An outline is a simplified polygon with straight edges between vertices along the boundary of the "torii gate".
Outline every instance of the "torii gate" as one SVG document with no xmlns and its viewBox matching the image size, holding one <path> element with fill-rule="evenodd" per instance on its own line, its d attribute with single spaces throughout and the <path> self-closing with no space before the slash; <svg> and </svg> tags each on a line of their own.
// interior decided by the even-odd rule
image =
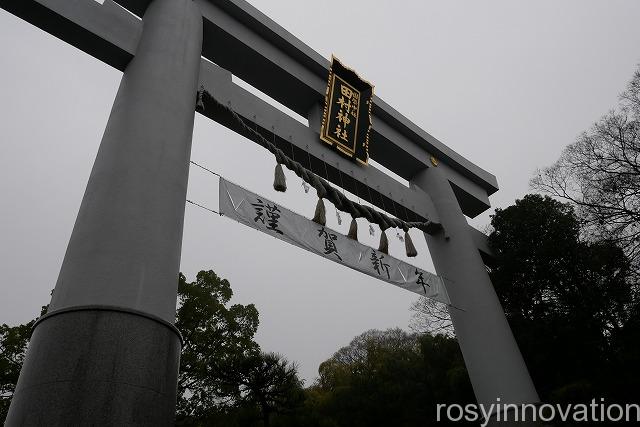
<svg viewBox="0 0 640 427">
<path fill-rule="evenodd" d="M 37 321 L 7 420 L 7 425 L 128 424 L 171 425 L 174 418 L 181 338 L 174 324 L 177 285 L 196 95 L 200 85 L 259 129 L 274 131 L 279 145 L 293 150 L 308 168 L 326 163 L 330 181 L 382 208 L 392 202 L 405 207 L 399 217 L 404 220 L 429 218 L 441 222 L 445 232 L 425 236 L 437 273 L 449 280 L 447 290 L 453 304 L 466 310 L 451 309 L 451 316 L 478 403 L 536 403 L 540 401 L 486 271 L 481 254 L 487 254 L 486 237 L 468 225 L 463 215 L 473 217 L 489 208 L 488 196 L 498 190 L 496 179 L 425 132 L 380 99 L 374 98 L 371 158 L 412 183 L 408 189 L 372 166 L 364 168 L 348 162 L 317 140 L 329 62 L 243 0 L 0 0 L 0 7 L 124 72 L 74 227 L 48 312 Z M 309 120 L 307 127 L 231 82 L 232 73 Z M 238 132 L 237 124 L 207 110 L 208 117 Z"/>
</svg>

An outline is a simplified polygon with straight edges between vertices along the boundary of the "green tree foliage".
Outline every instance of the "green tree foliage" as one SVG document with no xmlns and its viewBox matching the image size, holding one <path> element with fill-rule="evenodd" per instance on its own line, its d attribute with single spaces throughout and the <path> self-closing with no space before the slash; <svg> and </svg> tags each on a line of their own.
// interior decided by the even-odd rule
<svg viewBox="0 0 640 427">
<path fill-rule="evenodd" d="M 464 364 L 456 341 L 443 335 L 438 336 L 410 334 L 399 329 L 391 329 L 386 331 L 370 330 L 357 337 L 347 346 L 339 350 L 329 359 L 320 365 L 318 382 L 307 391 L 305 420 L 298 425 L 339 426 L 420 426 L 435 421 L 435 403 L 453 402 L 468 403 L 473 402 L 473 395 Z"/>
<path fill-rule="evenodd" d="M 188 282 L 182 273 L 179 277 L 176 323 L 184 338 L 178 386 L 177 424 L 197 426 L 222 425 L 233 427 L 262 425 L 269 426 L 273 416 L 279 416 L 283 419 L 301 405 L 304 398 L 302 383 L 298 378 L 296 366 L 277 354 L 261 352 L 254 338 L 258 325 L 258 312 L 253 305 L 229 305 L 233 293 L 228 281 L 219 277 L 212 271 L 200 271 L 194 282 Z"/>
<path fill-rule="evenodd" d="M 297 367 L 278 355 L 271 353 L 262 353 L 254 338 L 258 325 L 258 312 L 253 305 L 229 304 L 233 294 L 229 282 L 220 278 L 212 271 L 200 271 L 194 282 L 188 282 L 183 274 L 179 275 L 176 323 L 184 338 L 178 382 L 177 425 L 203 426 L 220 425 L 241 427 L 262 425 L 268 426 L 273 415 L 280 415 L 280 422 L 287 422 L 287 415 L 300 407 L 304 399 L 302 384 L 297 375 Z M 0 326 L 0 419 L 4 421 L 26 352 L 34 320 L 26 324 L 13 327 L 5 325 Z"/>
<path fill-rule="evenodd" d="M 35 321 L 34 320 L 29 323 L 12 327 L 5 324 L 0 326 L 0 421 L 4 422 L 8 412 L 9 405 L 15 389 L 26 352 L 27 344 L 31 334 L 31 329 Z"/>
<path fill-rule="evenodd" d="M 577 208 L 577 212 L 582 224 L 583 233 L 595 241 L 610 240 L 617 242 L 625 251 L 634 266 L 636 271 L 640 272 L 640 69 L 634 75 L 626 90 L 621 95 L 618 107 L 601 118 L 587 131 L 580 135 L 574 143 L 566 147 L 557 162 L 551 166 L 539 171 L 531 183 L 535 189 L 571 202 Z"/>
<path fill-rule="evenodd" d="M 302 381 L 298 378 L 296 365 L 287 361 L 284 357 L 275 353 L 267 353 L 261 352 L 238 360 L 231 369 L 224 371 L 221 375 L 230 388 L 237 388 L 238 392 L 235 401 L 241 412 L 248 413 L 248 409 L 257 408 L 259 413 L 257 418 L 261 420 L 264 427 L 270 427 L 273 416 L 278 416 L 282 419 L 287 416 L 295 413 L 302 405 L 305 399 Z"/>
<path fill-rule="evenodd" d="M 496 257 L 496 262 L 490 274 L 512 329 L 542 398 L 548 401 L 577 401 L 603 396 L 625 396 L 610 382 L 613 376 L 625 375 L 616 364 L 617 354 L 616 348 L 627 342 L 622 334 L 633 334 L 627 326 L 633 308 L 631 287 L 629 283 L 630 266 L 627 258 L 619 247 L 608 241 L 584 242 L 579 239 L 580 227 L 572 206 L 538 195 L 528 195 L 507 209 L 497 209 L 492 219 L 493 232 L 489 236 L 489 243 Z"/>
<path fill-rule="evenodd" d="M 186 277 L 180 273 L 178 288 L 178 307 L 176 317 L 176 325 L 183 335 L 184 344 L 181 356 L 178 390 L 177 418 L 178 424 L 205 425 L 209 419 L 217 417 L 227 409 L 234 406 L 239 392 L 239 385 L 229 383 L 221 374 L 237 365 L 237 361 L 259 355 L 259 347 L 253 339 L 259 323 L 257 309 L 251 304 L 245 306 L 237 304 L 227 306 L 233 294 L 228 280 L 219 278 L 213 271 L 200 271 L 194 282 L 187 282 Z"/>
<path fill-rule="evenodd" d="M 11 400 L 13 396 L 20 372 L 26 353 L 32 329 L 36 319 L 27 323 L 16 326 L 9 326 L 3 323 L 0 327 L 0 422 L 4 423 L 6 418 Z M 44 315 L 48 309 L 48 305 L 42 307 L 40 315 Z"/>
</svg>

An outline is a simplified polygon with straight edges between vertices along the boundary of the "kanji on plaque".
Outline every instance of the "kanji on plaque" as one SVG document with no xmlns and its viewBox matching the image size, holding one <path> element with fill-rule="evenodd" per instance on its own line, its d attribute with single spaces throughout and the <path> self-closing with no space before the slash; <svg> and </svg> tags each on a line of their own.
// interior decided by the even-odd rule
<svg viewBox="0 0 640 427">
<path fill-rule="evenodd" d="M 373 92 L 373 86 L 359 77 L 354 71 L 345 67 L 333 56 L 325 99 L 325 104 L 320 135 L 321 140 L 329 144 L 345 155 L 363 164 L 367 164 L 368 158 L 369 135 L 371 126 L 371 112 Z"/>
</svg>

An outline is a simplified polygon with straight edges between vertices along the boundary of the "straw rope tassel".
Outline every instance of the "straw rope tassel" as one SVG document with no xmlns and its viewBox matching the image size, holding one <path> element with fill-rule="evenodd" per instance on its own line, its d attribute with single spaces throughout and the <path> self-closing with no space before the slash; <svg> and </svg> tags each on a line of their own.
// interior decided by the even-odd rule
<svg viewBox="0 0 640 427">
<path fill-rule="evenodd" d="M 378 251 L 388 255 L 389 251 L 388 250 L 388 245 L 389 245 L 387 236 L 385 230 L 381 230 L 381 234 L 379 246 Z"/>
<path fill-rule="evenodd" d="M 313 221 L 323 226 L 327 225 L 326 224 L 326 211 L 323 199 L 322 197 L 319 197 L 316 207 L 314 216 L 312 220 Z"/>
<path fill-rule="evenodd" d="M 417 255 L 417 251 L 413 243 L 408 230 L 409 229 L 405 230 L 404 240 L 405 244 L 406 254 L 409 257 L 416 257 Z"/>
<path fill-rule="evenodd" d="M 275 173 L 273 186 L 276 191 L 281 192 L 285 192 L 287 188 L 286 185 L 286 178 L 283 171 L 282 164 L 278 163 L 275 168 Z"/>
</svg>

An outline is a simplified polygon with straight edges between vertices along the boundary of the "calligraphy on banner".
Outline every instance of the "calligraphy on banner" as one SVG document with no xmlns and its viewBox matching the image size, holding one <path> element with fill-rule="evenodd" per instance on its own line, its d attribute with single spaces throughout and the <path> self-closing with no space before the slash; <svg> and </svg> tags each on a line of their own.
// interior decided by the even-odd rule
<svg viewBox="0 0 640 427">
<path fill-rule="evenodd" d="M 275 203 L 221 178 L 219 187 L 220 213 L 232 219 L 323 257 L 399 287 L 449 305 L 451 304 L 442 279 L 434 274 L 404 262 L 374 249 L 329 228 L 318 224 Z"/>
<path fill-rule="evenodd" d="M 329 144 L 345 155 L 363 164 L 367 164 L 368 158 L 369 135 L 371 126 L 371 112 L 373 92 L 373 86 L 359 77 L 354 71 L 344 66 L 337 58 L 333 57 L 325 97 L 325 102 L 320 135 L 321 140 Z"/>
</svg>

